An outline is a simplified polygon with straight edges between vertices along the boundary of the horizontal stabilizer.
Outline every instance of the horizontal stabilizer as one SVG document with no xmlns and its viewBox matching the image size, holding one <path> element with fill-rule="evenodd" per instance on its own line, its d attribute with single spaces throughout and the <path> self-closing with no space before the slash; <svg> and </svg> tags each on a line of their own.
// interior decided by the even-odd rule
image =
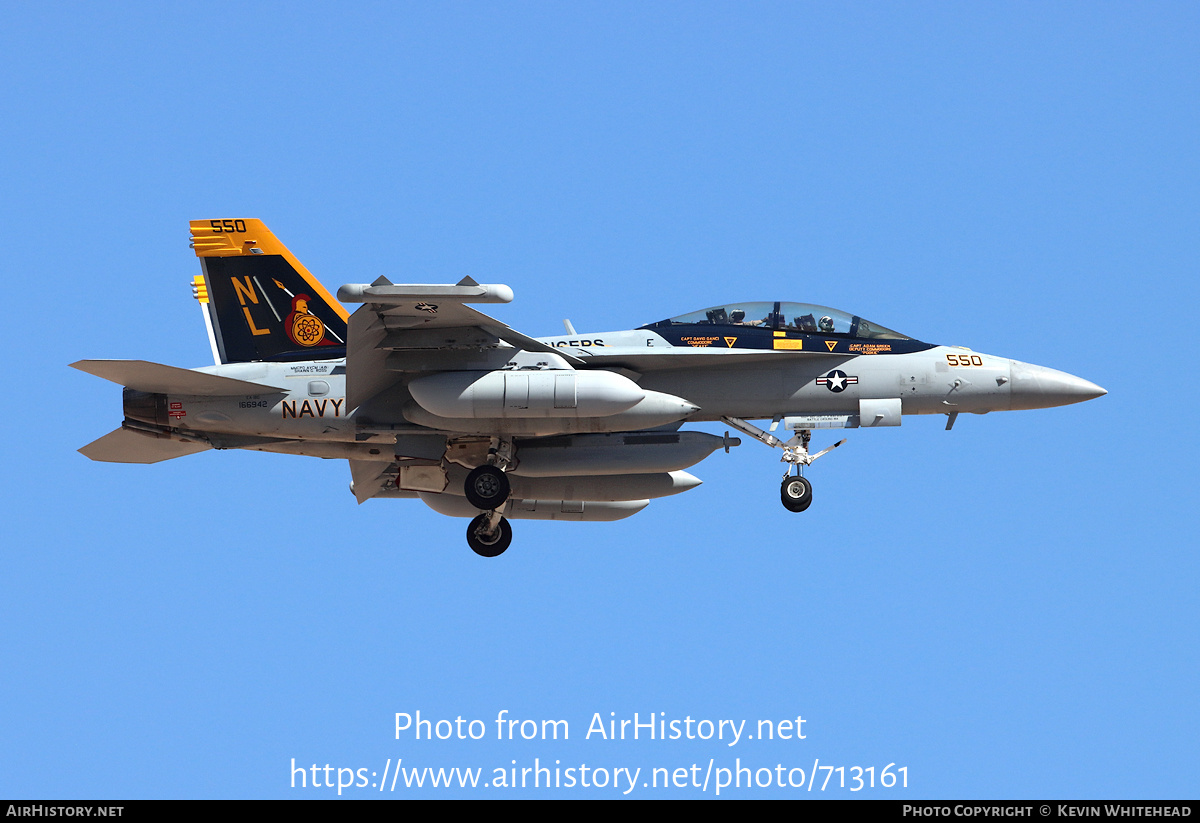
<svg viewBox="0 0 1200 823">
<path fill-rule="evenodd" d="M 200 442 L 185 442 L 165 437 L 160 437 L 121 427 L 77 450 L 91 460 L 106 462 L 146 464 L 155 463 L 196 453 L 212 448 L 207 444 Z"/>
<path fill-rule="evenodd" d="M 74 368 L 135 390 L 152 393 L 201 396 L 225 396 L 265 394 L 282 391 L 280 388 L 141 360 L 81 360 L 69 365 Z"/>
</svg>

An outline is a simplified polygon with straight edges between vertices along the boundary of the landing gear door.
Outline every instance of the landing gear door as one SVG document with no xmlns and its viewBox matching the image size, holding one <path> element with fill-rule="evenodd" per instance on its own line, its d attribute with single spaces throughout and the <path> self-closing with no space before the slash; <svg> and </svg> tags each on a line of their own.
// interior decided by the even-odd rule
<svg viewBox="0 0 1200 823">
<path fill-rule="evenodd" d="M 887 399 L 862 399 L 858 402 L 860 406 L 859 415 L 861 427 L 901 426 L 901 398 L 889 398 Z"/>
</svg>

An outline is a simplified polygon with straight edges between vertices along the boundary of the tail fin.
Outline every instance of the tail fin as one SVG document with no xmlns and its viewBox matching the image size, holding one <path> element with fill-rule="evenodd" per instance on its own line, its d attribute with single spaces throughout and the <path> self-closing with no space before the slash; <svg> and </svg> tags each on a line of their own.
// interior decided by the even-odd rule
<svg viewBox="0 0 1200 823">
<path fill-rule="evenodd" d="M 258 219 L 193 220 L 190 224 L 193 248 L 201 262 L 202 274 L 194 279 L 193 290 L 204 311 L 216 362 L 220 363 L 331 359 L 345 356 L 348 313 Z"/>
</svg>

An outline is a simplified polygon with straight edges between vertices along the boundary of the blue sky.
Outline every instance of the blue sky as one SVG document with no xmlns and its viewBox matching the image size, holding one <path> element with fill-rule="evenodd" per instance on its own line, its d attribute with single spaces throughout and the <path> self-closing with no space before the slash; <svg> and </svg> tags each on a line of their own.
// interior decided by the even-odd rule
<svg viewBox="0 0 1200 823">
<path fill-rule="evenodd" d="M 0 8 L 0 208 L 7 259 L 0 273 L 10 338 L 0 621 L 0 797 L 332 797 L 337 789 L 292 787 L 291 763 L 357 769 L 482 768 L 542 766 L 643 769 L 631 796 L 708 797 L 709 789 L 643 787 L 653 768 L 818 768 L 818 789 L 728 788 L 722 797 L 819 796 L 824 766 L 837 766 L 825 797 L 1195 797 L 1198 660 L 1194 315 L 1200 206 L 1200 9 L 1188 3 L 762 4 L 361 4 L 350 11 L 312 4 L 94 5 L 51 3 Z M 199 268 L 186 243 L 188 219 L 260 217 L 323 282 L 507 282 L 518 298 L 491 313 L 528 334 L 627 328 L 731 300 L 793 300 L 837 306 L 919 338 L 1056 367 L 1104 385 L 1110 395 L 1082 406 L 964 418 L 947 434 L 941 418 L 908 418 L 899 430 L 851 432 L 849 444 L 811 469 L 816 502 L 803 516 L 779 507 L 777 454 L 751 441 L 696 466 L 704 485 L 615 524 L 516 523 L 513 548 L 494 562 L 466 550 L 463 523 L 406 500 L 354 503 L 344 462 L 216 451 L 148 467 L 90 463 L 74 450 L 120 423 L 120 390 L 66 366 L 79 358 L 140 358 L 189 367 L 211 362 L 189 281 Z M 805 721 L 805 740 L 585 740 L 592 716 L 630 718 Z M 622 796 L 619 788 L 547 789 L 346 789 L 344 797 Z M 486 722 L 485 740 L 395 740 L 395 713 Z M 567 719 L 569 741 L 495 740 L 499 711 L 514 719 Z M 908 786 L 850 791 L 852 768 L 907 767 Z"/>
</svg>

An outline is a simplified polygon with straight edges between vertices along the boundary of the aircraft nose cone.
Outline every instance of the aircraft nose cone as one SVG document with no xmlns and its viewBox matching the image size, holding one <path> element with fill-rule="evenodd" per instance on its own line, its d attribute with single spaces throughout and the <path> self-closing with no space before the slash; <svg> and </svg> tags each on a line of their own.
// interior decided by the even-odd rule
<svg viewBox="0 0 1200 823">
<path fill-rule="evenodd" d="M 1011 369 L 1011 409 L 1022 409 L 1046 408 L 1077 403 L 1105 395 L 1107 391 L 1094 383 L 1068 373 L 1040 366 L 1013 361 Z"/>
</svg>

